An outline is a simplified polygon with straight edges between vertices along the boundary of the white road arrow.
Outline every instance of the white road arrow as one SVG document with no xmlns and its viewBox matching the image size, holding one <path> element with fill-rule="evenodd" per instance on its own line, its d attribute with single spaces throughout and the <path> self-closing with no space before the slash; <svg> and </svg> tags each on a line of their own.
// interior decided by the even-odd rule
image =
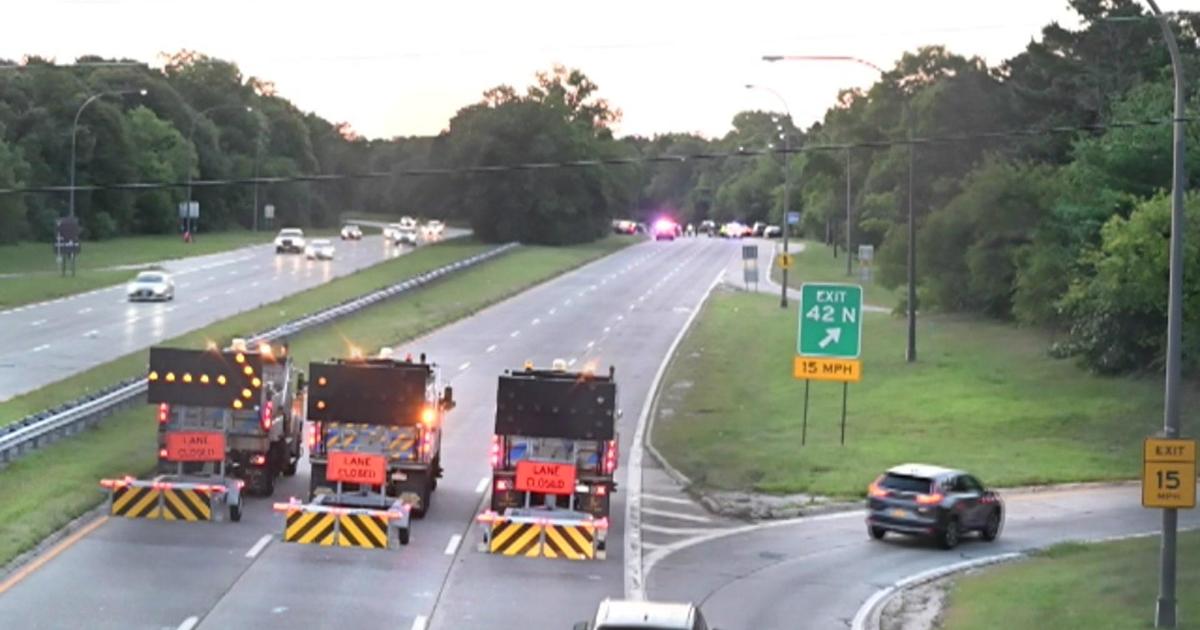
<svg viewBox="0 0 1200 630">
<path fill-rule="evenodd" d="M 821 349 L 824 349 L 832 343 L 838 343 L 842 332 L 841 328 L 827 328 L 825 337 L 818 344 Z"/>
</svg>

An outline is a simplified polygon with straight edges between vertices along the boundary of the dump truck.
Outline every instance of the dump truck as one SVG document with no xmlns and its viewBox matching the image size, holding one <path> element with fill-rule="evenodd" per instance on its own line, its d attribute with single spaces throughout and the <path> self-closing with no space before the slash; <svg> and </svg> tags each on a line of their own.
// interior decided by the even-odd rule
<svg viewBox="0 0 1200 630">
<path fill-rule="evenodd" d="M 308 503 L 293 500 L 274 507 L 285 514 L 284 542 L 379 548 L 389 548 L 393 531 L 400 546 L 409 543 L 410 517 L 421 518 L 428 512 L 437 482 L 442 473 L 440 450 L 445 414 L 454 407 L 452 387 L 439 388 L 438 369 L 422 354 L 417 362 L 409 355 L 401 361 L 386 351 L 373 358 L 335 359 L 310 365 L 310 394 L 306 416 L 310 419 L 309 447 L 311 470 Z"/>
<path fill-rule="evenodd" d="M 607 375 L 598 375 L 590 371 L 568 372 L 563 361 L 555 361 L 551 370 L 538 370 L 528 363 L 523 370 L 509 371 L 499 377 L 494 428 L 489 457 L 492 471 L 490 507 L 476 518 L 484 534 L 481 550 L 502 555 L 576 559 L 604 559 L 611 497 L 616 490 L 614 476 L 618 463 L 618 421 L 620 415 L 614 369 L 610 367 Z"/>
<path fill-rule="evenodd" d="M 110 493 L 112 514 L 125 517 L 173 520 L 215 520 L 221 517 L 217 505 L 225 505 L 231 521 L 240 521 L 243 490 L 270 496 L 277 476 L 294 474 L 301 454 L 304 386 L 302 376 L 293 372 L 285 346 L 274 347 L 266 342 L 252 346 L 238 338 L 223 352 L 212 346 L 205 350 L 152 347 L 147 382 L 147 401 L 156 406 L 158 459 L 155 478 L 140 480 L 129 477 L 100 481 Z"/>
</svg>

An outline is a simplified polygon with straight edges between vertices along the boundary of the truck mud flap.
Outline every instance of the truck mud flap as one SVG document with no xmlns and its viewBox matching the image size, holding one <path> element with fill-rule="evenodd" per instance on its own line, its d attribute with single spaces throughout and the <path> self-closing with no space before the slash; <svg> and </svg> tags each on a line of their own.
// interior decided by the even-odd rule
<svg viewBox="0 0 1200 630">
<path fill-rule="evenodd" d="M 110 491 L 110 515 L 125 518 L 176 521 L 211 521 L 219 511 L 214 509 L 216 505 L 226 503 L 231 497 L 227 496 L 229 490 L 226 486 L 203 483 L 181 482 L 167 482 L 159 480 L 144 481 L 128 478 L 119 480 L 102 480 L 101 485 Z"/>
<path fill-rule="evenodd" d="M 407 506 L 398 504 L 387 510 L 359 508 L 345 508 L 314 504 L 303 504 L 296 501 L 274 504 L 273 509 L 285 515 L 283 541 L 324 546 L 353 547 L 373 549 L 382 549 L 407 544 L 410 519 Z M 391 544 L 394 537 L 396 545 Z"/>
<path fill-rule="evenodd" d="M 586 521 L 570 519 L 543 518 L 519 516 L 500 516 L 487 511 L 477 519 L 484 528 L 484 543 L 481 548 L 486 552 L 503 556 L 579 560 L 603 559 L 606 555 L 600 545 L 608 524 L 603 519 Z"/>
</svg>

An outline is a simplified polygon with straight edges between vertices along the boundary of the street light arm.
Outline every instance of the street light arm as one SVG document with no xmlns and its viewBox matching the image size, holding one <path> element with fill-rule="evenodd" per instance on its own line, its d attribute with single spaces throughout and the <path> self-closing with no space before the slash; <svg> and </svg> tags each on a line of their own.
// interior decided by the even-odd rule
<svg viewBox="0 0 1200 630">
<path fill-rule="evenodd" d="M 873 69 L 881 74 L 886 74 L 885 70 L 879 66 L 869 61 L 858 57 L 841 55 L 764 55 L 762 59 L 769 62 L 786 61 L 830 61 L 853 62 Z"/>
<path fill-rule="evenodd" d="M 144 89 L 132 90 L 101 91 L 92 95 L 81 104 L 73 120 L 71 140 L 70 188 L 69 216 L 75 217 L 74 206 L 76 175 L 75 169 L 76 163 L 77 131 L 78 123 L 83 112 L 89 104 L 105 96 L 117 96 L 134 93 L 144 95 L 148 92 Z"/>
</svg>

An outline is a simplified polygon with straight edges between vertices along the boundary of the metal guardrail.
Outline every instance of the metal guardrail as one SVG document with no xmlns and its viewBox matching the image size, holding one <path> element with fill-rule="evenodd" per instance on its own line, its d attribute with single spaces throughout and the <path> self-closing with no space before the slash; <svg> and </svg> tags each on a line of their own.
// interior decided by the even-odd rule
<svg viewBox="0 0 1200 630">
<path fill-rule="evenodd" d="M 0 466 L 20 456 L 63 437 L 72 435 L 96 424 L 105 417 L 138 402 L 147 389 L 146 378 L 139 377 L 121 382 L 79 399 L 26 417 L 0 428 Z M 251 342 L 288 337 L 346 316 L 378 303 L 503 254 L 517 247 L 517 243 L 509 243 L 468 258 L 428 271 L 395 284 L 351 299 L 253 335 L 247 339 Z"/>
</svg>

